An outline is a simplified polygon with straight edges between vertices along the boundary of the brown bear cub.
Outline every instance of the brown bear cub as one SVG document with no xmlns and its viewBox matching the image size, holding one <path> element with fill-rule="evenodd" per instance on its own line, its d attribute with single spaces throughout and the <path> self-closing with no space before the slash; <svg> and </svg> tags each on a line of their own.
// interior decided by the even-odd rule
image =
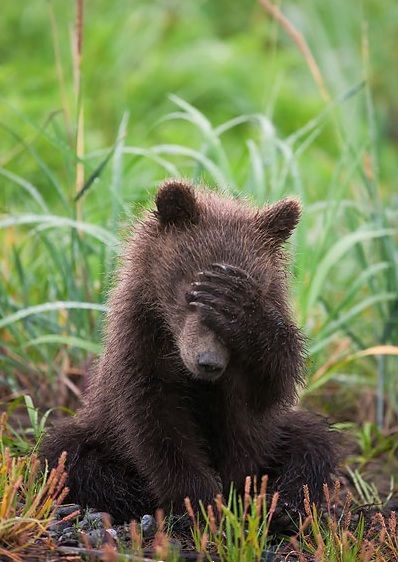
<svg viewBox="0 0 398 562">
<path fill-rule="evenodd" d="M 259 210 L 239 201 L 177 181 L 168 181 L 160 187 L 156 200 L 156 210 L 149 212 L 137 227 L 125 250 L 116 285 L 111 295 L 104 351 L 94 374 L 83 405 L 77 415 L 55 427 L 44 440 L 41 452 L 52 467 L 63 450 L 67 451 L 69 500 L 110 513 L 118 521 L 127 521 L 159 508 L 182 513 L 186 495 L 196 506 L 201 499 L 206 506 L 219 492 L 227 496 L 232 482 L 240 492 L 246 476 L 268 474 L 271 488 L 280 492 L 282 501 L 296 508 L 302 507 L 302 485 L 308 484 L 312 501 L 320 501 L 323 483 L 330 481 L 337 459 L 336 435 L 321 418 L 294 409 L 297 388 L 303 383 L 303 337 L 292 318 L 287 299 L 285 256 L 281 248 L 299 221 L 300 205 L 295 199 L 286 199 Z"/>
</svg>

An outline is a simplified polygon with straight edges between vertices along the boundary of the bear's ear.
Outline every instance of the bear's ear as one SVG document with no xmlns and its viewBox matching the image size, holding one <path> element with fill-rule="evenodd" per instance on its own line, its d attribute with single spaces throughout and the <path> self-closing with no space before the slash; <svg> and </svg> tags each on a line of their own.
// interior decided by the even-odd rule
<svg viewBox="0 0 398 562">
<path fill-rule="evenodd" d="M 156 215 L 162 226 L 171 225 L 181 225 L 195 223 L 198 221 L 199 215 L 198 205 L 196 200 L 193 186 L 182 181 L 176 180 L 168 180 L 160 186 L 156 199 L 156 206 L 157 208 Z"/>
<path fill-rule="evenodd" d="M 293 232 L 299 221 L 301 213 L 301 205 L 298 199 L 292 198 L 287 198 L 266 207 L 259 213 L 257 220 L 261 229 L 266 232 L 267 236 L 271 238 L 278 245 L 286 241 Z"/>
</svg>

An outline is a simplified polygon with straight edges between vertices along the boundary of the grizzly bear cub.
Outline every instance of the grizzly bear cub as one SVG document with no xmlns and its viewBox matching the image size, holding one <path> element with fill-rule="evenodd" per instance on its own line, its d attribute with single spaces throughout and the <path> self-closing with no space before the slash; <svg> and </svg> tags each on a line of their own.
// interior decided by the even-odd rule
<svg viewBox="0 0 398 562">
<path fill-rule="evenodd" d="M 186 495 L 197 506 L 200 499 L 207 505 L 218 493 L 227 496 L 232 482 L 240 492 L 246 476 L 268 474 L 271 489 L 279 491 L 283 502 L 297 508 L 301 507 L 303 485 L 308 483 L 311 499 L 319 502 L 324 482 L 329 482 L 336 463 L 336 435 L 323 419 L 294 409 L 297 388 L 303 383 L 303 337 L 292 319 L 287 299 L 285 257 L 282 246 L 294 229 L 300 217 L 300 203 L 294 199 L 286 199 L 258 210 L 246 203 L 177 181 L 168 181 L 160 187 L 156 200 L 156 210 L 149 212 L 137 226 L 124 254 L 116 285 L 111 295 L 104 352 L 94 373 L 82 407 L 75 417 L 62 422 L 46 436 L 40 452 L 53 467 L 62 452 L 67 450 L 69 500 L 108 512 L 118 521 L 126 521 L 159 508 L 181 513 Z"/>
</svg>

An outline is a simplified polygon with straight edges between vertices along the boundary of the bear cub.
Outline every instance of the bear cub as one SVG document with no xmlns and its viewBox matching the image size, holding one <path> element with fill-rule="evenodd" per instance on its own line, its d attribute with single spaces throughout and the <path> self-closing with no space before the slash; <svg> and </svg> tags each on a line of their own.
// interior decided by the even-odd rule
<svg viewBox="0 0 398 562">
<path fill-rule="evenodd" d="M 62 452 L 67 451 L 69 501 L 110 513 L 116 521 L 127 521 L 160 508 L 182 513 L 186 495 L 196 507 L 201 499 L 206 506 L 218 494 L 228 495 L 231 483 L 242 493 L 246 476 L 268 475 L 271 489 L 279 492 L 283 502 L 296 509 L 302 508 L 302 486 L 308 483 L 311 499 L 316 502 L 321 499 L 323 482 L 329 483 L 337 462 L 337 436 L 323 419 L 294 408 L 298 389 L 303 382 L 304 353 L 303 338 L 292 317 L 287 298 L 286 258 L 282 247 L 298 223 L 301 205 L 294 199 L 286 199 L 258 210 L 246 203 L 179 181 L 170 180 L 161 185 L 156 198 L 156 210 L 148 212 L 127 244 L 116 283 L 110 298 L 104 352 L 92 376 L 84 404 L 75 416 L 56 425 L 44 439 L 40 454 L 53 466 Z"/>
</svg>

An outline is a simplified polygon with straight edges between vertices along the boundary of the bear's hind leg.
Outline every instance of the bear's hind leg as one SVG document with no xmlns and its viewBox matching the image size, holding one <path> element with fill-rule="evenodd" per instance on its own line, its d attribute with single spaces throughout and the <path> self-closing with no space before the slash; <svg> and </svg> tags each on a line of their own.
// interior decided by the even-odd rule
<svg viewBox="0 0 398 562">
<path fill-rule="evenodd" d="M 124 522 L 141 516 L 145 513 L 151 513 L 153 509 L 148 490 L 139 476 L 135 469 L 125 466 L 122 461 L 110 460 L 107 455 L 102 454 L 99 450 L 93 448 L 81 452 L 72 466 L 68 467 L 69 475 L 67 484 L 70 489 L 69 500 L 78 503 L 83 506 L 92 507 L 98 510 L 110 513 L 115 522 Z"/>
<path fill-rule="evenodd" d="M 87 437 L 81 435 L 81 429 L 74 423 L 64 423 L 46 437 L 41 448 L 41 457 L 47 460 L 50 467 L 56 466 L 59 457 L 63 451 L 67 451 L 66 469 L 68 473 L 67 486 L 69 490 L 67 501 L 108 513 L 113 517 L 114 522 L 121 523 L 141 516 L 145 513 L 151 513 L 154 509 L 148 489 L 143 479 L 138 473 L 135 467 L 118 458 L 111 448 L 106 449 Z"/>
<path fill-rule="evenodd" d="M 281 501 L 296 509 L 303 510 L 303 485 L 308 485 L 311 502 L 320 503 L 323 498 L 323 483 L 330 485 L 341 455 L 341 448 L 338 442 L 340 433 L 331 430 L 327 422 L 322 418 L 304 411 L 291 411 L 283 416 L 272 429 L 273 435 L 273 441 L 269 451 L 264 473 L 269 474 L 271 487 L 280 493 Z"/>
</svg>

